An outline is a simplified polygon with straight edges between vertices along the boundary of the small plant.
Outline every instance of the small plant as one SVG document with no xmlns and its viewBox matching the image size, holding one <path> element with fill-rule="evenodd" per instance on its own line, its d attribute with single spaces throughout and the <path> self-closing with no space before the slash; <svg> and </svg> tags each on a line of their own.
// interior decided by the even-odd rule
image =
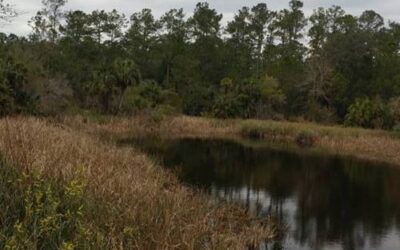
<svg viewBox="0 0 400 250">
<path fill-rule="evenodd" d="M 314 146 L 318 139 L 318 137 L 315 132 L 309 131 L 303 131 L 297 135 L 296 139 L 296 143 L 300 146 L 306 147 L 310 147 Z"/>
<path fill-rule="evenodd" d="M 259 126 L 256 124 L 255 123 L 247 122 L 248 123 L 244 123 L 241 128 L 241 134 L 245 137 L 253 139 L 262 139 L 265 137 L 264 130 L 261 126 Z"/>
<path fill-rule="evenodd" d="M 169 117 L 173 116 L 176 113 L 174 108 L 168 105 L 161 105 L 156 108 L 152 110 L 150 110 L 149 117 L 149 122 L 152 124 L 148 124 L 154 126 L 159 127 L 163 121 Z"/>
<path fill-rule="evenodd" d="M 400 131 L 400 97 L 395 97 L 397 98 L 392 98 L 389 103 L 389 107 L 390 111 L 393 116 L 394 121 L 395 125 L 394 124 L 393 130 L 398 131 Z"/>
<path fill-rule="evenodd" d="M 57 184 L 45 179 L 38 174 L 28 175 L 22 174 L 2 163 L 1 178 L 7 181 L 0 184 L 0 204 L 2 218 L 7 218 L 7 220 L 0 220 L 0 249 L 68 249 L 83 248 L 91 245 L 95 241 L 91 237 L 97 234 L 89 229 L 85 220 L 85 199 L 83 196 L 85 185 L 78 180 L 74 180 L 65 185 Z"/>
</svg>

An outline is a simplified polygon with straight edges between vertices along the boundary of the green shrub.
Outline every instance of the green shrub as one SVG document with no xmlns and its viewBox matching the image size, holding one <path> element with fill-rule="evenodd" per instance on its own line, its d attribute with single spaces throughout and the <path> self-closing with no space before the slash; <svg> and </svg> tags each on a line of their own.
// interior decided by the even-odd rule
<svg viewBox="0 0 400 250">
<path fill-rule="evenodd" d="M 14 113 L 36 113 L 36 106 L 38 98 L 27 90 L 26 84 L 27 80 L 27 69 L 21 64 L 16 62 L 13 58 L 9 56 L 5 58 L 0 58 L 0 115 L 6 115 Z"/>
<path fill-rule="evenodd" d="M 280 109 L 286 101 L 286 97 L 280 87 L 279 81 L 267 75 L 260 78 L 253 78 L 247 79 L 235 85 L 232 79 L 228 78 L 223 79 L 220 84 L 219 94 L 214 101 L 211 113 L 214 117 L 221 118 L 248 118 L 252 117 L 261 118 L 273 118 L 277 116 Z"/>
<path fill-rule="evenodd" d="M 338 119 L 335 111 L 332 109 L 326 106 L 324 106 L 315 101 L 309 101 L 307 104 L 307 110 L 305 114 L 305 118 L 310 121 L 327 124 L 334 124 L 336 123 Z"/>
<path fill-rule="evenodd" d="M 131 87 L 127 88 L 126 93 L 125 91 L 124 101 L 121 108 L 122 113 L 129 114 L 134 114 L 140 111 L 147 110 L 157 110 L 161 106 L 168 106 L 170 110 L 174 110 L 174 112 L 180 110 L 181 103 L 179 96 L 175 92 L 168 90 L 164 89 L 154 81 L 143 81 L 139 86 Z"/>
<path fill-rule="evenodd" d="M 214 102 L 212 109 L 211 114 L 213 117 L 220 118 L 224 119 L 231 118 L 241 117 L 241 106 L 239 102 L 235 96 L 231 95 L 227 95 L 223 96 L 219 96 Z"/>
<path fill-rule="evenodd" d="M 87 207 L 85 206 L 86 202 L 83 193 L 86 186 L 80 181 L 74 180 L 64 185 L 47 180 L 37 174 L 31 174 L 27 175 L 17 171 L 17 168 L 12 168 L 0 162 L 0 175 L 1 179 L 0 188 L 0 249 L 90 249 L 104 244 L 101 239 L 104 238 L 98 231 L 93 231 L 89 223 L 85 220 Z"/>
<path fill-rule="evenodd" d="M 207 112 L 209 112 L 212 106 L 213 102 L 214 91 L 208 87 L 204 84 L 198 83 L 200 84 L 194 84 L 188 87 L 183 94 L 183 105 L 182 103 L 183 112 L 188 115 L 199 116 Z"/>
<path fill-rule="evenodd" d="M 400 131 L 400 97 L 396 97 L 396 98 L 391 99 L 389 103 L 389 107 L 392 115 L 393 115 L 394 122 L 395 124 L 394 129 Z"/>
<path fill-rule="evenodd" d="M 14 102 L 11 93 L 11 91 L 9 87 L 1 77 L 1 74 L 0 77 L 0 116 L 6 115 L 12 113 L 14 110 Z"/>
<path fill-rule="evenodd" d="M 375 98 L 373 101 L 368 98 L 361 98 L 356 100 L 356 102 L 349 107 L 348 113 L 346 116 L 345 125 L 350 126 L 358 126 L 366 128 L 387 129 L 391 129 L 394 124 L 394 120 L 389 108 L 380 98 Z"/>
<path fill-rule="evenodd" d="M 153 124 L 154 125 L 160 125 L 163 120 L 168 117 L 172 116 L 177 113 L 176 109 L 174 107 L 167 105 L 160 105 L 158 106 L 150 112 L 150 120 Z"/>
<path fill-rule="evenodd" d="M 121 113 L 128 114 L 134 114 L 139 111 L 148 107 L 151 106 L 150 102 L 142 97 L 140 95 L 140 91 L 139 87 L 135 86 L 133 87 L 128 87 L 126 91 L 125 92 L 124 99 L 123 103 L 121 107 Z"/>
<path fill-rule="evenodd" d="M 280 82 L 276 79 L 267 75 L 258 80 L 257 85 L 260 92 L 260 100 L 258 104 L 257 113 L 257 118 L 273 118 L 282 108 L 285 103 L 286 105 L 286 96 L 281 87 Z"/>
</svg>

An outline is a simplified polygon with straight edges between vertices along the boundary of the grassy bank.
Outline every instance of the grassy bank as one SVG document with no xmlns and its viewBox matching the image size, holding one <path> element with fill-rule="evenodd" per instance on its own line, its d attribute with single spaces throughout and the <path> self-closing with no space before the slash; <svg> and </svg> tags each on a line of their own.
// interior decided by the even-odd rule
<svg viewBox="0 0 400 250">
<path fill-rule="evenodd" d="M 126 138 L 138 136 L 154 135 L 174 137 L 234 137 L 249 138 L 288 143 L 304 147 L 309 147 L 327 153 L 355 157 L 368 160 L 386 163 L 400 167 L 400 133 L 377 130 L 370 130 L 358 128 L 350 128 L 335 126 L 326 126 L 310 123 L 283 122 L 271 121 L 243 120 L 223 120 L 180 116 L 178 117 L 166 118 L 160 121 L 154 121 L 150 119 L 141 117 L 133 118 L 104 118 L 100 123 L 97 119 L 83 121 L 82 118 L 69 118 L 63 121 L 66 124 L 80 124 L 81 128 L 89 127 L 92 133 L 100 134 L 104 137 L 113 137 Z"/>
<path fill-rule="evenodd" d="M 187 188 L 178 183 L 174 176 L 155 165 L 144 155 L 131 148 L 118 147 L 110 141 L 97 139 L 99 135 L 120 136 L 129 128 L 140 130 L 139 124 L 128 120 L 112 120 L 100 122 L 89 122 L 80 118 L 66 119 L 61 123 L 31 118 L 0 119 L 0 154 L 2 158 L 0 176 L 2 180 L 0 187 L 0 248 L 21 249 L 43 248 L 56 249 L 175 249 L 241 249 L 273 236 L 273 229 L 266 223 L 250 218 L 240 209 L 212 201 L 206 197 Z"/>
</svg>

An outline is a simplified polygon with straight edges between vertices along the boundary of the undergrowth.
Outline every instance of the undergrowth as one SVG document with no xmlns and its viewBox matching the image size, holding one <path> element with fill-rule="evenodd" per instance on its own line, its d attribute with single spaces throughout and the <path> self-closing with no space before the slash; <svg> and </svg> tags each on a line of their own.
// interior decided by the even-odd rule
<svg viewBox="0 0 400 250">
<path fill-rule="evenodd" d="M 92 225 L 87 216 L 88 208 L 84 193 L 85 189 L 85 185 L 80 179 L 73 180 L 68 183 L 60 183 L 45 178 L 38 173 L 27 173 L 15 166 L 12 167 L 3 161 L 0 161 L 0 198 L 0 249 L 93 249 L 97 247 L 105 247 L 106 245 L 104 234 L 97 228 Z"/>
</svg>

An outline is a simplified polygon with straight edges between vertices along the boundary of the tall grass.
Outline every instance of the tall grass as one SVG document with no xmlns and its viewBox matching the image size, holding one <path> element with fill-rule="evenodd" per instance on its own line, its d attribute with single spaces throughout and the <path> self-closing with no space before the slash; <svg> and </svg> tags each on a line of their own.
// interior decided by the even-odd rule
<svg viewBox="0 0 400 250">
<path fill-rule="evenodd" d="M 95 122 L 85 126 L 78 126 L 82 129 L 91 133 L 113 138 L 117 137 L 122 138 L 136 137 L 148 134 L 171 137 L 241 137 L 289 143 L 296 145 L 312 147 L 315 149 L 328 153 L 355 157 L 375 161 L 383 162 L 391 164 L 395 166 L 400 166 L 400 133 L 378 130 L 372 130 L 357 128 L 351 128 L 336 126 L 324 126 L 312 123 L 267 121 L 251 120 L 223 120 L 204 118 L 196 118 L 183 116 L 179 116 L 165 119 L 155 125 L 146 121 L 143 117 L 125 118 L 114 118 L 111 122 L 101 124 Z M 61 123 L 75 128 L 79 124 L 78 119 L 69 117 Z"/>
<path fill-rule="evenodd" d="M 400 166 L 400 138 L 398 133 L 394 132 L 378 130 L 372 130 L 357 128 L 351 128 L 335 126 L 326 126 L 310 123 L 296 123 L 268 121 L 259 121 L 242 121 L 238 122 L 237 130 L 242 136 L 270 140 L 275 140 L 286 141 L 290 143 L 296 143 L 302 146 L 313 146 L 326 152 L 336 154 L 356 157 L 369 160 L 388 163 L 394 166 Z"/>
<path fill-rule="evenodd" d="M 1 161 L 0 166 L 0 202 L 0 249 L 85 249 L 104 248 L 107 244 L 105 233 L 96 224 L 92 224 L 90 219 L 86 216 L 89 211 L 89 200 L 85 199 L 84 191 L 84 184 L 77 180 L 72 181 L 66 184 L 58 183 L 54 180 L 43 179 L 39 174 L 32 174 L 28 175 L 24 173 L 17 167 Z"/>
<path fill-rule="evenodd" d="M 8 190 L 1 185 L 0 200 L 4 212 L 0 218 L 2 234 L 1 244 L 22 244 L 27 241 L 34 248 L 41 248 L 45 242 L 51 242 L 58 248 L 127 249 L 241 249 L 265 239 L 273 237 L 274 231 L 271 225 L 248 217 L 243 210 L 224 204 L 217 203 L 200 194 L 194 192 L 178 183 L 174 176 L 155 165 L 144 155 L 131 148 L 122 148 L 106 142 L 84 132 L 90 129 L 91 124 L 83 123 L 77 126 L 79 130 L 70 126 L 57 126 L 50 122 L 33 118 L 0 119 L 0 154 L 5 162 L 2 169 L 4 175 L 15 172 L 8 177 L 9 181 L 16 184 L 21 179 L 24 185 Z M 75 194 L 72 200 L 68 198 L 71 192 Z M 18 203 L 11 203 L 9 199 L 14 199 Z M 72 218 L 78 221 L 72 221 L 67 218 Z M 30 208 L 37 212 L 31 213 Z M 22 248 L 26 245 L 18 245 Z M 66 224 L 70 227 L 61 226 Z"/>
</svg>

